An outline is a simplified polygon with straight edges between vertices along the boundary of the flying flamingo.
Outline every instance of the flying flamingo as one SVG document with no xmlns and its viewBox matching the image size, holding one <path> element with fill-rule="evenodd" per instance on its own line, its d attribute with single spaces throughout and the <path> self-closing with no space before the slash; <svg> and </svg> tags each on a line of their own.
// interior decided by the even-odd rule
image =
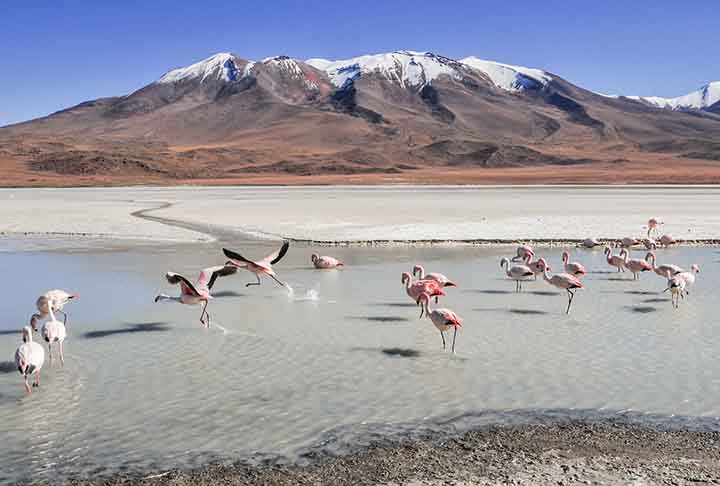
<svg viewBox="0 0 720 486">
<path fill-rule="evenodd" d="M 54 312 L 59 312 L 63 314 L 63 324 L 67 325 L 68 316 L 63 309 L 68 302 L 78 297 L 78 294 L 72 294 L 60 289 L 55 289 L 47 292 L 38 298 L 36 302 L 38 313 L 31 315 L 31 327 L 36 332 L 38 321 L 48 316 L 50 306 Z M 49 305 L 52 301 L 52 306 Z"/>
<path fill-rule="evenodd" d="M 284 241 L 282 247 L 278 250 L 258 261 L 252 261 L 245 258 L 241 255 L 233 251 L 223 248 L 224 255 L 231 260 L 225 265 L 232 265 L 238 268 L 243 268 L 256 275 L 257 282 L 246 283 L 246 287 L 257 285 L 261 285 L 260 275 L 266 275 L 270 277 L 283 287 L 287 287 L 287 285 L 276 278 L 272 265 L 276 264 L 284 257 L 288 250 L 289 246 L 289 241 Z"/>
<path fill-rule="evenodd" d="M 570 254 L 565 250 L 562 254 L 562 260 L 564 265 L 564 269 L 567 274 L 573 275 L 577 277 L 581 277 L 587 274 L 585 267 L 581 263 L 577 262 L 569 262 Z"/>
<path fill-rule="evenodd" d="M 659 221 L 657 218 L 653 217 L 648 220 L 647 226 L 648 230 L 647 235 L 649 239 L 652 232 L 657 233 L 658 231 L 658 226 L 665 223 Z"/>
<path fill-rule="evenodd" d="M 433 272 L 426 274 L 423 266 L 417 263 L 413 268 L 412 276 L 416 276 L 420 280 L 434 280 L 439 284 L 441 288 L 448 287 L 457 287 L 457 284 L 441 273 Z"/>
<path fill-rule="evenodd" d="M 658 275 L 662 277 L 666 277 L 668 271 L 673 276 L 684 271 L 681 267 L 673 264 L 665 264 L 657 266 L 656 263 L 656 254 L 651 251 L 646 254 L 645 260 L 652 265 L 652 270 Z"/>
<path fill-rule="evenodd" d="M 633 280 L 637 280 L 639 273 L 652 270 L 652 266 L 645 260 L 639 259 L 630 259 L 627 249 L 623 248 L 620 253 L 620 257 L 623 258 L 623 263 L 625 267 L 630 270 L 633 274 Z"/>
<path fill-rule="evenodd" d="M 611 248 L 606 246 L 604 252 L 606 256 L 606 260 L 609 265 L 617 268 L 617 272 L 624 272 L 624 259 L 619 256 L 613 255 Z"/>
<path fill-rule="evenodd" d="M 417 304 L 419 304 L 420 294 L 425 293 L 436 298 L 436 303 L 439 296 L 444 296 L 445 294 L 440 285 L 435 280 L 423 280 L 413 281 L 409 272 L 403 272 L 401 279 L 402 282 L 405 286 L 407 295 Z M 421 310 L 421 318 L 422 316 L 422 308 Z"/>
<path fill-rule="evenodd" d="M 203 305 L 200 321 L 203 326 L 209 327 L 210 321 L 210 316 L 206 309 L 210 300 L 212 299 L 210 292 L 217 278 L 220 277 L 231 275 L 237 272 L 237 267 L 232 265 L 210 267 L 202 270 L 194 286 L 187 278 L 172 272 L 167 272 L 166 277 L 167 281 L 172 285 L 180 284 L 181 288 L 181 293 L 179 297 L 174 297 L 161 293 L 155 299 L 156 303 L 163 300 L 168 300 L 188 305 Z"/>
<path fill-rule="evenodd" d="M 426 315 L 440 332 L 443 344 L 443 349 L 446 349 L 446 344 L 444 336 L 444 332 L 454 328 L 452 347 L 452 352 L 455 353 L 455 344 L 457 329 L 462 326 L 461 319 L 456 313 L 449 309 L 443 308 L 430 309 L 429 305 L 430 299 L 430 295 L 424 292 L 420 295 L 419 299 Z"/>
<path fill-rule="evenodd" d="M 522 245 L 517 248 L 516 256 L 512 257 L 512 262 L 524 261 L 528 259 L 532 259 L 535 254 L 534 250 L 531 246 L 527 245 Z"/>
<path fill-rule="evenodd" d="M 542 258 L 539 260 L 544 269 L 543 277 L 546 282 L 560 289 L 566 290 L 568 297 L 568 305 L 565 313 L 568 314 L 575 294 L 573 290 L 583 288 L 584 287 L 580 280 L 574 276 L 567 273 L 556 274 L 551 277 L 549 276 L 547 262 Z"/>
<path fill-rule="evenodd" d="M 25 389 L 28 394 L 33 393 L 28 380 L 31 375 L 35 376 L 33 387 L 38 387 L 40 383 L 40 372 L 45 360 L 45 352 L 43 348 L 40 344 L 33 341 L 32 337 L 33 331 L 29 326 L 25 326 L 22 331 L 23 344 L 18 347 L 15 354 L 15 364 L 18 370 L 23 377 Z"/>
<path fill-rule="evenodd" d="M 329 256 L 320 256 L 316 253 L 311 254 L 311 261 L 316 269 L 332 269 L 345 266 L 343 262 L 333 257 Z"/>
<path fill-rule="evenodd" d="M 680 298 L 684 298 L 684 293 L 686 293 L 687 282 L 682 278 L 678 277 L 677 275 L 673 276 L 669 270 L 666 275 L 668 280 L 667 284 L 668 286 L 664 292 L 669 290 L 671 293 L 671 303 L 675 309 L 679 308 L 679 302 Z"/>
<path fill-rule="evenodd" d="M 52 368 L 53 356 L 52 346 L 55 342 L 58 344 L 59 358 L 60 358 L 61 366 L 64 366 L 64 362 L 63 343 L 66 338 L 66 328 L 64 324 L 56 319 L 51 305 L 48 309 L 49 311 L 50 319 L 44 323 L 41 333 L 44 339 L 48 344 L 48 355 L 50 364 Z"/>
<path fill-rule="evenodd" d="M 499 265 L 504 269 L 507 276 L 509 278 L 516 281 L 516 292 L 522 292 L 522 282 L 525 281 L 529 277 L 534 276 L 534 274 L 530 267 L 526 265 L 518 265 L 518 264 L 510 266 L 510 261 L 506 258 L 502 258 Z"/>
</svg>

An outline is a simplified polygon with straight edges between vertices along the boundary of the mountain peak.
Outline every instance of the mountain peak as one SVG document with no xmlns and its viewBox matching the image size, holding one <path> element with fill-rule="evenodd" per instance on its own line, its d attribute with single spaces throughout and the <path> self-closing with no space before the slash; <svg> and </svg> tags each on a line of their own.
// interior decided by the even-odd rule
<svg viewBox="0 0 720 486">
<path fill-rule="evenodd" d="M 703 109 L 708 108 L 720 101 L 720 81 L 713 81 L 703 86 L 695 91 L 685 95 L 673 98 L 666 98 L 654 96 L 627 96 L 627 98 L 638 101 L 657 107 L 675 110 L 692 109 Z"/>
<path fill-rule="evenodd" d="M 233 81 L 238 79 L 238 69 L 235 63 L 236 56 L 228 52 L 218 53 L 191 65 L 170 71 L 161 77 L 157 82 L 162 84 L 169 83 L 173 83 L 189 79 L 198 79 L 202 82 L 208 79 L 213 79 L 229 81 Z"/>
</svg>

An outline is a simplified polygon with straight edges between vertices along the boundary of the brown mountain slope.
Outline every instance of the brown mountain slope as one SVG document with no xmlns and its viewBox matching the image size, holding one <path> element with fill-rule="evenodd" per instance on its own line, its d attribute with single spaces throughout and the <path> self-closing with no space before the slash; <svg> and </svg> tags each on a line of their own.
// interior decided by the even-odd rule
<svg viewBox="0 0 720 486">
<path fill-rule="evenodd" d="M 622 182 L 642 182 L 651 169 L 675 182 L 709 182 L 718 180 L 720 148 L 711 142 L 720 138 L 720 117 L 712 113 L 661 110 L 624 98 L 604 97 L 578 87 L 549 72 L 537 78 L 518 77 L 519 87 L 500 87 L 492 73 L 434 54 L 400 52 L 343 64 L 315 65 L 280 56 L 253 63 L 232 54 L 220 54 L 172 72 L 130 95 L 87 102 L 40 119 L 0 128 L 0 167 L 6 175 L 3 185 L 66 185 L 148 183 L 266 182 L 391 181 L 499 182 L 517 180 L 537 182 L 618 181 L 608 176 L 610 170 L 627 176 Z"/>
</svg>

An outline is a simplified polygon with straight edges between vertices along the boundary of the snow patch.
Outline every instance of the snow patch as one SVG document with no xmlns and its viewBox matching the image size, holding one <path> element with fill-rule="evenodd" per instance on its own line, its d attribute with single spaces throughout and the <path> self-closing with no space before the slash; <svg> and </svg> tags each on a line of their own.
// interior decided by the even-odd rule
<svg viewBox="0 0 720 486">
<path fill-rule="evenodd" d="M 720 102 L 720 81 L 716 81 L 708 84 L 695 91 L 683 96 L 672 98 L 666 98 L 651 96 L 627 96 L 626 98 L 647 103 L 656 107 L 676 110 L 679 109 L 701 109 L 709 107 L 716 103 Z"/>
<path fill-rule="evenodd" d="M 537 69 L 511 65 L 485 60 L 472 56 L 459 60 L 463 63 L 486 74 L 495 85 L 503 90 L 515 92 L 530 89 L 538 89 L 544 87 L 553 79 L 547 72 Z"/>
<path fill-rule="evenodd" d="M 188 79 L 198 79 L 202 82 L 206 80 L 217 80 L 234 81 L 238 79 L 238 70 L 234 62 L 234 56 L 230 53 L 219 53 L 186 67 L 173 70 L 162 76 L 157 82 L 160 83 L 174 83 Z"/>
<path fill-rule="evenodd" d="M 446 75 L 456 79 L 462 79 L 463 66 L 456 61 L 429 52 L 405 51 L 396 51 L 396 52 L 362 56 L 345 60 L 330 61 L 325 59 L 309 59 L 305 62 L 317 69 L 325 71 L 334 85 L 340 88 L 353 81 L 363 75 L 378 74 L 403 87 L 421 88 L 442 75 Z"/>
</svg>

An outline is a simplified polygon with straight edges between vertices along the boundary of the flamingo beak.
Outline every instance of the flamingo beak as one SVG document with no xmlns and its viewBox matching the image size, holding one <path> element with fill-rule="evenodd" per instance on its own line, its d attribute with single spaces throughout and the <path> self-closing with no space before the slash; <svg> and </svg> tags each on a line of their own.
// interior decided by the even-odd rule
<svg viewBox="0 0 720 486">
<path fill-rule="evenodd" d="M 69 299 L 72 299 L 79 298 L 79 294 L 70 294 Z"/>
</svg>

